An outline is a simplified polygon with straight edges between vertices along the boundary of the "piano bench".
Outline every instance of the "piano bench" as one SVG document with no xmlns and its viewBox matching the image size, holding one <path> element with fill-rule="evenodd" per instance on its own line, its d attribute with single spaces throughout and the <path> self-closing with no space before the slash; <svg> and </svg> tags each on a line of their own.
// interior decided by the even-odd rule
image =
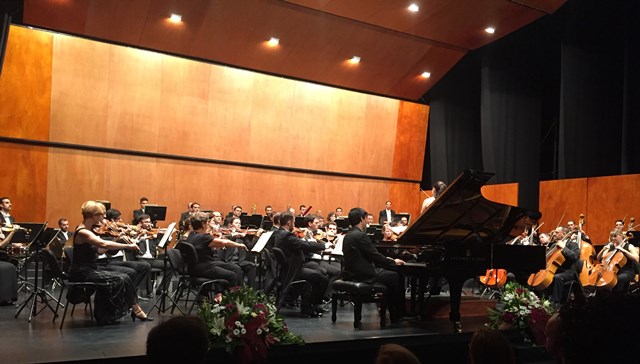
<svg viewBox="0 0 640 364">
<path fill-rule="evenodd" d="M 362 304 L 365 303 L 380 302 L 380 327 L 384 328 L 386 324 L 387 297 L 386 293 L 387 287 L 381 284 L 371 284 L 363 282 L 347 281 L 338 279 L 332 283 L 333 294 L 332 297 L 332 322 L 335 323 L 337 310 L 338 300 L 346 300 L 353 303 L 354 307 L 354 328 L 357 329 L 361 328 Z"/>
</svg>

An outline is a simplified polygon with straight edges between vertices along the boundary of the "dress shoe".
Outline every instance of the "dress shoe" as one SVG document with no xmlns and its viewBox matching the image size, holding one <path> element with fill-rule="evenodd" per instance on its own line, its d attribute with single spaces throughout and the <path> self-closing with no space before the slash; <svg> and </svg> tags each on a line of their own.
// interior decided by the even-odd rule
<svg viewBox="0 0 640 364">
<path fill-rule="evenodd" d="M 318 312 L 317 312 L 313 309 L 305 309 L 301 311 L 301 317 L 306 318 L 318 318 L 322 316 L 322 314 Z"/>
<path fill-rule="evenodd" d="M 141 321 L 151 321 L 155 320 L 153 318 L 148 316 L 141 310 L 136 313 L 135 314 L 132 310 L 131 315 L 132 320 L 134 323 L 136 319 L 139 319 Z"/>
</svg>

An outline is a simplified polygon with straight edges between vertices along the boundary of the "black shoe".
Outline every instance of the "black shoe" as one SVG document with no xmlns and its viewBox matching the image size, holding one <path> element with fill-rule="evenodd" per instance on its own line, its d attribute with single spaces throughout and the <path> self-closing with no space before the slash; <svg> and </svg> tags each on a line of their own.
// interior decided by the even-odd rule
<svg viewBox="0 0 640 364">
<path fill-rule="evenodd" d="M 301 317 L 306 318 L 318 318 L 322 316 L 322 314 L 315 311 L 316 310 L 310 309 L 303 309 L 301 312 Z"/>
<path fill-rule="evenodd" d="M 318 313 L 323 314 L 321 313 L 326 313 L 330 312 L 330 309 L 326 308 L 322 305 L 315 305 L 314 310 Z"/>
<path fill-rule="evenodd" d="M 137 313 L 137 314 L 132 311 L 131 313 L 131 317 L 133 322 L 137 319 L 141 321 L 151 321 L 155 320 L 153 318 L 148 316 L 141 310 Z"/>
</svg>

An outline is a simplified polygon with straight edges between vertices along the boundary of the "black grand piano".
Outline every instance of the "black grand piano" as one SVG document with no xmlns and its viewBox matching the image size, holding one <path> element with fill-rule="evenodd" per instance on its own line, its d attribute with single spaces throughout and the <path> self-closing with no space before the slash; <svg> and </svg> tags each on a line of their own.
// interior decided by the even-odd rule
<svg viewBox="0 0 640 364">
<path fill-rule="evenodd" d="M 484 274 L 488 268 L 501 268 L 515 273 L 526 274 L 535 272 L 545 268 L 545 248 L 540 246 L 523 246 L 506 244 L 529 227 L 536 224 L 541 215 L 538 211 L 532 211 L 487 200 L 481 195 L 481 188 L 494 174 L 483 172 L 465 171 L 403 232 L 393 246 L 394 248 L 413 251 L 417 257 L 417 263 L 409 263 L 399 267 L 404 274 L 425 280 L 430 276 L 441 276 L 447 279 L 450 289 L 450 319 L 454 324 L 454 330 L 459 332 L 463 329 L 459 311 L 463 282 L 469 278 Z M 385 247 L 380 243 L 379 248 Z"/>
</svg>

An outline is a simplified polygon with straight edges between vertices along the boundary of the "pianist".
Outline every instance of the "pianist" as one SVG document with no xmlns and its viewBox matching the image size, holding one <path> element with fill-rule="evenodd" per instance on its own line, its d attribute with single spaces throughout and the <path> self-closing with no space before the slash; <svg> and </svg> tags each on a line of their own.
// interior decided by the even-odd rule
<svg viewBox="0 0 640 364">
<path fill-rule="evenodd" d="M 343 242 L 344 263 L 343 267 L 342 278 L 346 280 L 374 283 L 381 283 L 387 287 L 387 291 L 391 323 L 396 323 L 404 314 L 404 285 L 402 275 L 392 270 L 398 265 L 403 265 L 404 261 L 400 259 L 394 259 L 386 257 L 378 252 L 371 240 L 365 233 L 367 211 L 361 208 L 352 208 L 348 215 L 349 222 L 352 228 L 346 235 Z"/>
</svg>

